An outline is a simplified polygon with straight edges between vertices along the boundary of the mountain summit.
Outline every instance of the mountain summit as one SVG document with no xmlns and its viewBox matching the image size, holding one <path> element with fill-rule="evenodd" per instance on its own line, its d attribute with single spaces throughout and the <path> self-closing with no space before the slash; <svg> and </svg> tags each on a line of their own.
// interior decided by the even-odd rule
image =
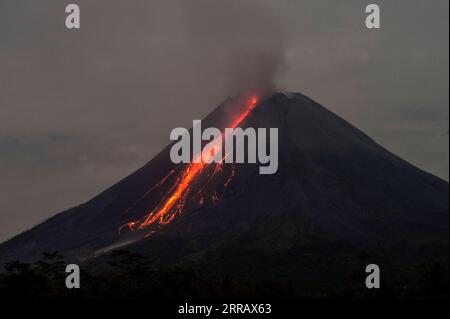
<svg viewBox="0 0 450 319">
<path fill-rule="evenodd" d="M 444 256 L 448 257 L 449 215 L 448 204 L 448 183 L 417 168 L 389 152 L 355 127 L 304 95 L 296 93 L 285 94 L 278 93 L 259 101 L 257 105 L 240 124 L 240 127 L 279 128 L 279 166 L 275 175 L 259 175 L 257 164 L 224 164 L 215 178 L 211 178 L 216 167 L 212 164 L 185 196 L 183 203 L 168 223 L 146 229 L 134 229 L 132 221 L 140 220 L 152 211 L 179 181 L 182 168 L 172 163 L 169 157 L 170 147 L 166 148 L 143 167 L 84 204 L 61 213 L 0 245 L 0 263 L 12 260 L 33 260 L 43 252 L 59 250 L 72 261 L 101 264 L 103 256 L 115 248 L 125 247 L 150 257 L 157 263 L 166 264 L 186 263 L 204 270 L 289 278 L 308 276 L 331 265 L 345 270 L 352 259 L 364 252 L 381 262 L 388 259 L 393 263 L 417 262 L 424 259 Z M 229 119 L 235 116 L 239 99 L 228 99 L 203 120 L 203 126 L 223 128 Z"/>
</svg>

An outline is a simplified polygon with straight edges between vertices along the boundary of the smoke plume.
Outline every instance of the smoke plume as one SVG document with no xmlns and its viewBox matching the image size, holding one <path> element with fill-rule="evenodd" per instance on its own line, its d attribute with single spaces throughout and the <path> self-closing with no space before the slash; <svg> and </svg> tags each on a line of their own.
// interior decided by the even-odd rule
<svg viewBox="0 0 450 319">
<path fill-rule="evenodd" d="M 285 62 L 285 35 L 281 21 L 276 15 L 276 10 L 269 2 L 260 0 L 240 1 L 236 0 L 220 1 L 198 0 L 194 1 L 180 1 L 181 7 L 195 55 L 202 56 L 200 69 L 210 66 L 225 78 L 226 86 L 231 93 L 249 89 L 254 89 L 266 91 L 274 90 L 276 77 L 283 69 Z"/>
</svg>

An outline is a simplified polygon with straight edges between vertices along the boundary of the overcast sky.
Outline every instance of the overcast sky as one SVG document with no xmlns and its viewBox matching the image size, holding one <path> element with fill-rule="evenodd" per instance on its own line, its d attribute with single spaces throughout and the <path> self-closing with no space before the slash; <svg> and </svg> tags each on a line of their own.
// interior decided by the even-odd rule
<svg viewBox="0 0 450 319">
<path fill-rule="evenodd" d="M 167 1 L 121 0 L 0 0 L 0 242 L 65 209 L 84 202 L 149 161 L 167 143 L 171 128 L 191 125 L 193 119 L 202 118 L 227 96 L 254 84 L 267 86 L 276 85 L 280 90 L 303 92 L 361 129 L 385 147 L 420 168 L 448 180 L 449 172 L 449 86 L 448 0 L 345 1 L 255 0 L 171 0 Z M 381 6 L 381 30 L 368 30 L 365 26 L 365 6 L 373 1 Z M 65 29 L 65 6 L 72 2 L 81 6 L 81 30 Z"/>
</svg>

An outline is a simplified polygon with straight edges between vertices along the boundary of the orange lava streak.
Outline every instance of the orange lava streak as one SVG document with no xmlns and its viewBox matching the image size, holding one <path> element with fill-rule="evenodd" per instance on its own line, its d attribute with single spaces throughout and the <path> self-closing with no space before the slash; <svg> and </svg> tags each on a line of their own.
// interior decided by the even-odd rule
<svg viewBox="0 0 450 319">
<path fill-rule="evenodd" d="M 182 173 L 177 186 L 175 188 L 172 193 L 167 195 L 168 197 L 162 200 L 160 204 L 142 220 L 135 222 L 133 221 L 128 223 L 121 227 L 126 227 L 132 231 L 137 227 L 139 229 L 143 229 L 157 222 L 161 225 L 169 224 L 173 219 L 184 207 L 185 202 L 190 189 L 189 187 L 207 164 L 206 162 L 214 156 L 214 152 L 220 150 L 220 146 L 214 145 L 212 151 L 203 155 L 203 160 L 197 161 L 194 159 Z M 247 106 L 244 112 L 232 122 L 230 128 L 235 128 L 246 118 L 256 105 L 258 101 L 257 97 L 253 97 L 247 102 Z M 202 159 L 202 151 L 196 155 L 196 159 Z M 212 197 L 214 201 L 218 200 L 217 194 L 215 192 Z M 222 134 L 218 140 L 222 141 Z M 231 181 L 227 180 L 226 185 Z M 200 201 L 203 202 L 203 196 Z M 233 177 L 234 175 L 234 168 L 233 170 Z"/>
</svg>

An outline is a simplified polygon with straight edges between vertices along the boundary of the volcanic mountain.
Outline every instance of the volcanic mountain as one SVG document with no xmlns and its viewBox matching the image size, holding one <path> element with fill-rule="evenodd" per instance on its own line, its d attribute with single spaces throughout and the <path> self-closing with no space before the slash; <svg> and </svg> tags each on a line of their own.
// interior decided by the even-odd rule
<svg viewBox="0 0 450 319">
<path fill-rule="evenodd" d="M 70 260 L 100 266 L 109 252 L 117 248 L 133 250 L 149 257 L 157 264 L 187 264 L 207 271 L 289 279 L 327 277 L 329 268 L 345 270 L 362 255 L 368 256 L 370 262 L 397 264 L 415 263 L 428 258 L 448 258 L 449 222 L 449 190 L 448 183 L 417 168 L 386 150 L 358 129 L 309 98 L 299 93 L 277 93 L 246 108 L 243 99 L 236 98 L 225 101 L 203 120 L 202 126 L 224 128 L 240 114 L 246 113 L 236 125 L 241 127 L 279 128 L 279 170 L 273 175 L 259 175 L 259 164 L 209 164 L 195 171 L 186 164 L 173 165 L 169 157 L 170 145 L 143 167 L 87 202 L 59 214 L 0 245 L 0 262 L 36 259 L 42 252 L 58 250 Z"/>
</svg>

